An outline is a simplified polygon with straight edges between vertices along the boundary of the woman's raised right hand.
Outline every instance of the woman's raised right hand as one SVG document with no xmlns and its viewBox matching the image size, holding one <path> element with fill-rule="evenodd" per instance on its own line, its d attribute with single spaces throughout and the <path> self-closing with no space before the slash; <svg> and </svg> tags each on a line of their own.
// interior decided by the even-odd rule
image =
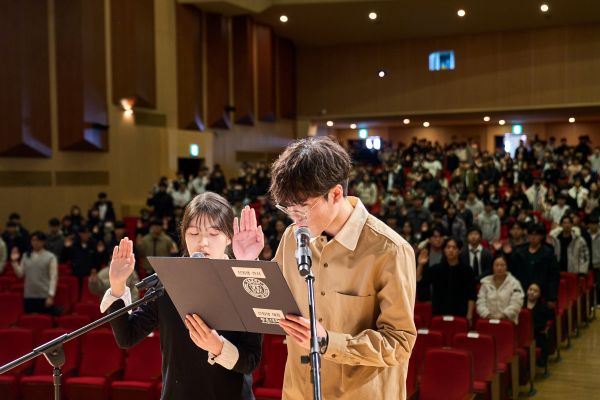
<svg viewBox="0 0 600 400">
<path fill-rule="evenodd" d="M 135 257 L 133 253 L 133 242 L 126 237 L 120 241 L 119 245 L 114 248 L 110 265 L 109 273 L 109 277 L 112 295 L 116 297 L 121 297 L 125 292 L 126 283 L 128 278 L 133 272 L 135 264 Z"/>
</svg>

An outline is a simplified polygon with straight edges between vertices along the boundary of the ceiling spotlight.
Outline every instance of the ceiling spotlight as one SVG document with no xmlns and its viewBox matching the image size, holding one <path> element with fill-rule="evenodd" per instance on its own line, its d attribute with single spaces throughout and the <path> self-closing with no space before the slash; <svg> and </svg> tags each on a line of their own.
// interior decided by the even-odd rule
<svg viewBox="0 0 600 400">
<path fill-rule="evenodd" d="M 430 123 L 426 121 L 423 123 L 424 128 L 425 127 L 426 128 L 430 126 Z"/>
<path fill-rule="evenodd" d="M 544 13 L 549 11 L 549 6 L 547 4 L 543 4 L 540 6 L 540 10 Z"/>
<path fill-rule="evenodd" d="M 576 121 L 574 117 L 570 117 L 568 121 L 570 122 L 568 123 L 574 123 Z"/>
<path fill-rule="evenodd" d="M 358 126 L 354 123 L 350 124 L 350 126 L 351 129 L 356 129 L 357 127 Z"/>
<path fill-rule="evenodd" d="M 505 125 L 506 121 L 502 119 L 500 120 L 499 121 L 499 125 Z"/>
<path fill-rule="evenodd" d="M 376 20 L 378 17 L 377 13 L 373 12 L 370 12 L 368 16 L 370 20 Z"/>
<path fill-rule="evenodd" d="M 403 120 L 404 125 L 405 124 L 406 125 L 410 123 L 410 119 L 406 118 Z"/>
<path fill-rule="evenodd" d="M 489 122 L 490 121 L 490 117 L 488 116 L 484 116 L 483 119 L 485 122 Z"/>
<path fill-rule="evenodd" d="M 288 17 L 285 15 L 281 15 L 280 18 L 279 18 L 282 23 L 284 23 L 288 22 Z"/>
<path fill-rule="evenodd" d="M 329 120 L 331 121 L 327 121 L 326 124 L 328 127 L 332 127 L 334 125 L 333 121 Z"/>
<path fill-rule="evenodd" d="M 378 75 L 381 79 L 382 78 L 386 76 L 386 72 L 384 70 L 380 70 L 378 73 Z"/>
<path fill-rule="evenodd" d="M 463 9 L 461 9 L 457 11 L 457 15 L 460 17 L 464 17 L 466 15 L 466 11 Z"/>
</svg>

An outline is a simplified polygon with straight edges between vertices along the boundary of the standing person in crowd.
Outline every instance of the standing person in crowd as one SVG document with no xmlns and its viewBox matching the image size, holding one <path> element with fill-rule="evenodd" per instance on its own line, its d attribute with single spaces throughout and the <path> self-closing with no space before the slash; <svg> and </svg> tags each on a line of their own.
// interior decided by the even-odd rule
<svg viewBox="0 0 600 400">
<path fill-rule="evenodd" d="M 500 220 L 496 212 L 493 208 L 492 204 L 488 201 L 485 202 L 484 211 L 477 218 L 477 224 L 480 228 L 482 233 L 482 239 L 490 243 L 496 240 L 500 240 L 500 231 L 501 225 Z"/>
<path fill-rule="evenodd" d="M 79 279 L 79 289 L 81 290 L 84 278 L 90 275 L 92 269 L 96 269 L 100 266 L 96 264 L 98 259 L 97 250 L 97 243 L 91 236 L 89 229 L 84 226 L 79 228 L 78 235 L 76 239 L 69 237 L 66 238 L 61 258 L 64 262 L 71 262 L 72 266 L 72 274 Z"/>
<path fill-rule="evenodd" d="M 160 182 L 156 193 L 152 192 L 148 195 L 147 204 L 148 206 L 153 207 L 154 215 L 157 218 L 162 218 L 166 216 L 171 216 L 173 208 L 173 199 L 170 193 L 167 192 L 168 185 L 164 182 Z"/>
<path fill-rule="evenodd" d="M 3 272 L 5 264 L 7 260 L 8 253 L 6 244 L 2 238 L 0 236 L 0 274 Z"/>
<path fill-rule="evenodd" d="M 150 256 L 156 256 L 163 257 L 174 256 L 179 252 L 176 244 L 163 230 L 163 224 L 161 220 L 155 218 L 150 221 L 150 231 L 138 241 L 136 248 L 136 253 L 138 256 L 143 258 L 143 266 L 149 275 L 155 272 L 154 271 L 146 258 Z"/>
<path fill-rule="evenodd" d="M 186 185 L 182 182 L 174 182 L 174 190 L 172 194 L 173 202 L 174 207 L 179 207 L 184 208 L 191 199 L 191 194 L 189 190 Z"/>
<path fill-rule="evenodd" d="M 494 259 L 493 266 L 493 274 L 485 277 L 481 281 L 481 287 L 478 293 L 478 297 L 476 305 L 478 315 L 483 318 L 502 319 L 507 319 L 517 324 L 520 311 L 523 305 L 524 293 L 520 283 L 508 270 L 507 258 L 503 254 Z"/>
<path fill-rule="evenodd" d="M 24 253 L 19 262 L 19 254 L 14 252 L 11 258 L 12 265 L 16 275 L 20 278 L 24 277 L 24 311 L 27 313 L 46 313 L 54 315 L 58 315 L 60 311 L 54 304 L 54 298 L 56 293 L 58 277 L 58 264 L 56 256 L 52 253 L 44 248 L 46 236 L 43 232 L 36 231 L 31 236 L 31 250 Z"/>
<path fill-rule="evenodd" d="M 252 373 L 260 364 L 262 335 L 248 332 L 218 332 L 210 327 L 197 315 L 187 315 L 183 322 L 166 291 L 161 297 L 140 307 L 130 314 L 125 314 L 110 323 L 117 343 L 122 348 L 131 348 L 141 341 L 158 326 L 160 332 L 163 384 L 161 399 L 176 400 L 200 399 L 213 400 L 254 400 L 252 389 Z M 185 209 L 181 231 L 183 255 L 188 257 L 197 251 L 212 259 L 228 259 L 227 250 L 234 236 L 234 216 L 231 207 L 223 197 L 207 192 L 194 198 Z M 110 286 L 101 302 L 101 311 L 113 312 L 132 302 L 130 290 L 126 283 L 134 269 L 135 263 L 132 240 L 125 238 L 114 248 L 109 273 Z M 258 253 L 263 247 L 262 231 L 259 239 L 256 234 L 250 247 Z"/>
<path fill-rule="evenodd" d="M 527 223 L 520 221 L 515 221 L 512 225 L 509 231 L 509 235 L 508 244 L 513 248 L 523 245 L 527 244 Z"/>
<path fill-rule="evenodd" d="M 366 207 L 370 208 L 377 202 L 378 196 L 377 185 L 373 182 L 371 182 L 369 174 L 364 174 L 361 182 L 357 185 L 356 190 L 357 195 L 361 200 Z"/>
<path fill-rule="evenodd" d="M 534 184 L 529 187 L 525 192 L 526 195 L 529 202 L 532 207 L 533 211 L 544 211 L 544 200 L 547 194 L 547 188 L 541 184 L 540 178 L 534 178 Z"/>
<path fill-rule="evenodd" d="M 60 222 L 57 218 L 53 218 L 48 221 L 49 229 L 45 245 L 46 249 L 53 253 L 58 259 L 61 255 L 64 244 L 65 238 L 61 230 Z"/>
<path fill-rule="evenodd" d="M 536 283 L 534 282 L 529 285 L 527 292 L 527 298 L 526 307 L 531 311 L 532 315 L 535 342 L 537 347 L 540 347 L 541 352 L 540 357 L 536 362 L 538 367 L 543 367 L 546 365 L 548 356 L 548 329 L 547 325 L 554 317 L 554 312 L 543 301 L 541 297 L 541 287 Z"/>
<path fill-rule="evenodd" d="M 558 294 L 558 287 L 560 279 L 560 270 L 551 246 L 544 243 L 546 235 L 546 230 L 544 224 L 532 224 L 528 229 L 528 246 L 522 246 L 515 249 L 509 255 L 509 267 L 510 271 L 520 282 L 522 287 L 529 287 L 534 282 L 538 284 L 541 290 L 541 295 L 550 307 L 554 309 Z"/>
<path fill-rule="evenodd" d="M 569 210 L 569 206 L 567 204 L 567 196 L 566 196 L 560 192 L 556 197 L 557 204 L 552 205 L 548 213 L 548 217 L 552 220 L 553 224 L 559 225 L 562 218 Z"/>
<path fill-rule="evenodd" d="M 113 205 L 112 201 L 108 200 L 108 195 L 104 192 L 100 192 L 98 195 L 98 199 L 95 204 L 93 208 L 97 209 L 99 214 L 98 213 L 99 220 L 103 222 L 110 221 L 116 221 L 116 216 Z"/>
<path fill-rule="evenodd" d="M 483 247 L 481 243 L 482 239 L 482 234 L 481 230 L 478 226 L 474 225 L 467 231 L 467 246 L 464 247 L 460 253 L 461 263 L 471 267 L 478 282 L 482 278 L 492 273 L 492 267 L 493 255 L 489 250 Z"/>
<path fill-rule="evenodd" d="M 320 339 L 322 388 L 324 399 L 348 400 L 374 398 L 381 400 L 404 399 L 406 395 L 405 385 L 409 359 L 416 337 L 413 315 L 415 296 L 415 257 L 412 247 L 395 232 L 370 214 L 358 198 L 347 196 L 348 179 L 351 167 L 350 158 L 344 149 L 330 138 L 314 137 L 293 142 L 272 165 L 272 181 L 270 193 L 281 209 L 295 221 L 286 231 L 275 254 L 275 261 L 279 264 L 303 315 L 309 315 L 306 299 L 306 283 L 298 275 L 295 253 L 296 248 L 295 229 L 300 226 L 307 227 L 311 234 L 312 269 L 316 276 L 316 294 L 317 334 Z M 284 378 L 283 397 L 288 400 L 304 399 L 312 397 L 309 366 L 300 362 L 300 356 L 305 355 L 310 346 L 309 321 L 302 317 L 289 315 L 279 323 L 288 335 L 288 356 Z M 249 237 L 262 233 L 255 222 L 242 215 L 241 232 L 248 232 Z M 242 259 L 255 259 L 259 252 L 245 251 Z"/>
<path fill-rule="evenodd" d="M 588 223 L 588 227 L 591 238 L 590 240 L 591 246 L 590 245 L 591 259 L 591 266 L 593 269 L 595 276 L 596 287 L 597 293 L 597 297 L 600 298 L 600 233 L 598 215 L 593 215 L 589 216 Z"/>
<path fill-rule="evenodd" d="M 573 229 L 573 220 L 570 215 L 566 215 L 561 218 L 561 226 L 551 232 L 551 239 L 554 249 L 556 258 L 558 261 L 560 271 L 582 274 L 587 274 L 590 261 L 588 245 L 580 233 L 579 229 Z"/>
<path fill-rule="evenodd" d="M 97 272 L 94 268 L 91 273 L 88 282 L 88 287 L 91 293 L 101 297 L 102 298 L 106 292 L 110 287 L 110 275 L 109 277 L 110 268 L 107 266 L 102 268 Z M 126 286 L 130 289 L 132 303 L 133 302 L 139 299 L 139 292 L 136 285 L 139 281 L 139 278 L 135 269 L 126 280 Z"/>
<path fill-rule="evenodd" d="M 6 223 L 5 230 L 2 235 L 2 238 L 5 243 L 8 250 L 9 251 L 16 247 L 21 254 L 25 252 L 29 249 L 30 244 L 28 243 L 27 238 L 20 233 L 18 229 L 18 225 L 12 221 Z"/>
<path fill-rule="evenodd" d="M 467 229 L 470 229 L 473 224 L 474 221 L 474 217 L 472 212 L 466 206 L 466 199 L 467 199 L 465 195 L 461 195 L 459 198 L 457 206 L 457 214 L 462 218 L 465 223 Z"/>
<path fill-rule="evenodd" d="M 436 225 L 431 231 L 431 236 L 427 239 L 418 244 L 418 249 L 421 250 L 426 249 L 428 253 L 428 263 L 424 266 L 424 270 L 430 268 L 437 264 L 441 263 L 443 259 L 443 245 L 445 237 L 442 228 Z M 417 282 L 417 301 L 431 301 L 431 285 L 425 285 L 421 282 Z"/>
<path fill-rule="evenodd" d="M 442 223 L 446 230 L 448 235 L 456 238 L 464 242 L 466 240 L 467 232 L 467 228 L 466 224 L 464 220 L 461 216 L 457 214 L 457 210 L 456 206 L 451 203 L 447 208 L 445 214 L 442 218 Z"/>
<path fill-rule="evenodd" d="M 467 264 L 461 262 L 459 242 L 453 238 L 449 238 L 444 241 L 443 247 L 444 255 L 442 262 L 428 269 L 424 268 L 428 263 L 428 254 L 426 250 L 421 251 L 418 258 L 417 281 L 426 286 L 431 285 L 432 293 L 432 307 L 433 315 L 450 315 L 464 317 L 472 324 L 476 298 L 476 277 L 472 268 Z"/>
</svg>

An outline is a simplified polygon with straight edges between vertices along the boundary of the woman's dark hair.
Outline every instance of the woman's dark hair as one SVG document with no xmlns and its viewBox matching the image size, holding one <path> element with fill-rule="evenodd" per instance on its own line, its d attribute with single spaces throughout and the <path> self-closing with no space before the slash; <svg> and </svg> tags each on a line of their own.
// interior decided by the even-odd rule
<svg viewBox="0 0 600 400">
<path fill-rule="evenodd" d="M 343 187 L 344 195 L 347 195 L 348 180 L 352 164 L 349 154 L 337 143 L 329 137 L 312 137 L 299 140 L 288 146 L 273 164 L 271 171 L 271 184 L 269 192 L 275 202 L 287 206 L 304 203 L 308 198 L 326 195 L 330 189 L 339 184 Z"/>
<path fill-rule="evenodd" d="M 455 243 L 459 250 L 459 252 L 462 247 L 462 241 L 453 237 L 447 237 L 444 241 L 442 247 L 442 249 L 445 249 L 449 242 L 453 241 Z"/>
<path fill-rule="evenodd" d="M 189 256 L 185 239 L 185 232 L 191 225 L 197 223 L 197 219 L 206 218 L 211 221 L 212 225 L 218 230 L 224 233 L 229 239 L 233 239 L 233 228 L 234 214 L 230 205 L 226 199 L 216 193 L 210 192 L 205 192 L 194 197 L 185 208 L 180 229 L 181 247 L 183 256 Z"/>
</svg>

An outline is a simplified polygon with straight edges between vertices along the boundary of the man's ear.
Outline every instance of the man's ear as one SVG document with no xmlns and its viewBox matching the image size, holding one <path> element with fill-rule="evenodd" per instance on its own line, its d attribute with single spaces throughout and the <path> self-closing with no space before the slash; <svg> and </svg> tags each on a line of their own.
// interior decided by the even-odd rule
<svg viewBox="0 0 600 400">
<path fill-rule="evenodd" d="M 334 203 L 341 201 L 344 197 L 344 193 L 342 185 L 338 184 L 333 188 L 332 194 Z"/>
</svg>

